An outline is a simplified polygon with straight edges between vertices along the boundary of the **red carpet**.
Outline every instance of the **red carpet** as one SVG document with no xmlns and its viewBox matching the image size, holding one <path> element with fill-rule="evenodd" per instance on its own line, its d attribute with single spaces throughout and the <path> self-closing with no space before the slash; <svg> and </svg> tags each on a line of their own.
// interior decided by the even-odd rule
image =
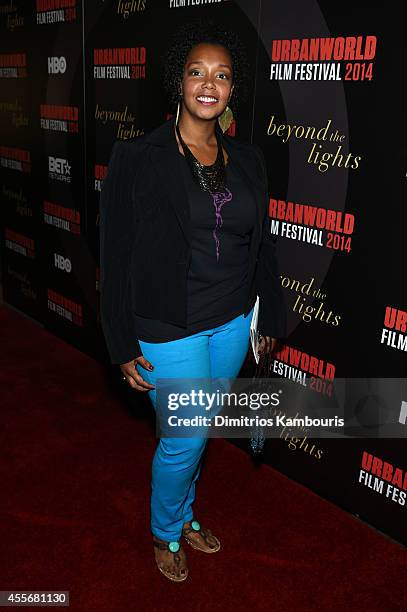
<svg viewBox="0 0 407 612">
<path fill-rule="evenodd" d="M 71 610 L 104 612 L 142 610 L 179 611 L 233 610 L 385 612 L 407 610 L 407 558 L 405 549 L 269 467 L 254 468 L 249 456 L 225 440 L 210 440 L 208 452 L 197 490 L 196 516 L 222 539 L 222 551 L 209 556 L 187 547 L 190 574 L 185 584 L 170 583 L 155 567 L 149 528 L 150 465 L 156 442 L 148 403 L 138 401 L 139 395 L 126 390 L 122 398 L 107 369 L 4 305 L 0 310 L 2 345 L 1 363 L 2 417 L 2 560 L 0 590 L 70 590 Z"/>
</svg>

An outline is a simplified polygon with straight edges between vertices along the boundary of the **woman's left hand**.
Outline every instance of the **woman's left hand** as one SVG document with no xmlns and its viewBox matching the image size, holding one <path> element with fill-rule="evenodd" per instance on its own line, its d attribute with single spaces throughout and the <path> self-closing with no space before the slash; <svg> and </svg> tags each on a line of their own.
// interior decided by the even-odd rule
<svg viewBox="0 0 407 612">
<path fill-rule="evenodd" d="M 258 354 L 260 355 L 273 352 L 275 347 L 277 343 L 277 339 L 269 336 L 262 336 L 258 349 Z"/>
</svg>

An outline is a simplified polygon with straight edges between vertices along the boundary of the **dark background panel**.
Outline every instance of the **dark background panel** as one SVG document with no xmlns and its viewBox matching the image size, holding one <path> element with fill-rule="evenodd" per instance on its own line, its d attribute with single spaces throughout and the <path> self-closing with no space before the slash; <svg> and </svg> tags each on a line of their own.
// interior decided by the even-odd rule
<svg viewBox="0 0 407 612">
<path fill-rule="evenodd" d="M 404 72 L 405 45 L 400 26 L 377 5 L 361 6 L 347 0 L 339 6 L 325 0 L 250 1 L 229 0 L 200 7 L 170 8 L 169 3 L 135 2 L 129 14 L 124 14 L 116 0 L 77 1 L 74 14 L 64 13 L 66 20 L 46 23 L 37 15 L 35 2 L 14 1 L 0 16 L 0 54 L 27 53 L 27 76 L 20 79 L 1 79 L 0 110 L 0 145 L 20 148 L 30 152 L 31 173 L 23 173 L 0 166 L 1 193 L 1 257 L 4 300 L 44 323 L 50 331 L 108 365 L 109 361 L 100 325 L 98 284 L 99 272 L 98 214 L 101 183 L 114 140 L 144 134 L 159 125 L 170 115 L 162 85 L 162 56 L 171 32 L 180 23 L 200 15 L 218 18 L 239 32 L 247 48 L 251 65 L 248 100 L 234 124 L 236 138 L 259 144 L 266 156 L 270 197 L 353 213 L 356 220 L 351 252 L 335 252 L 303 242 L 278 238 L 278 253 L 281 276 L 315 282 L 327 294 L 326 305 L 342 316 L 340 327 L 305 321 L 292 310 L 295 294 L 285 289 L 289 320 L 288 345 L 334 365 L 336 377 L 366 377 L 367 391 L 360 402 L 347 398 L 347 416 L 369 420 L 375 412 L 375 378 L 405 376 L 405 353 L 379 343 L 386 305 L 407 310 L 407 295 L 404 274 L 405 193 L 406 189 L 404 101 L 395 86 Z M 259 460 L 268 463 L 401 542 L 406 543 L 405 508 L 357 482 L 364 450 L 404 470 L 405 466 L 404 440 L 373 439 L 305 440 L 296 445 L 285 440 L 267 440 Z M 281 81 L 269 79 L 272 39 L 362 35 L 379 37 L 371 82 Z M 346 137 L 342 150 L 363 156 L 359 170 L 331 169 L 323 174 L 306 160 L 311 144 L 297 138 L 285 143 L 266 132 L 272 115 L 276 123 L 324 126 L 329 118 Z M 146 50 L 145 79 L 96 79 L 94 71 L 94 49 L 142 47 Z M 40 104 L 78 106 L 79 118 L 77 135 L 41 130 Z M 6 229 L 30 238 L 35 242 L 35 256 L 30 258 L 5 247 Z M 71 182 L 60 182 L 49 177 L 49 156 L 66 160 L 71 167 Z M 45 201 L 57 210 L 53 225 L 44 221 Z M 66 310 L 54 310 L 49 301 L 51 295 L 63 301 Z M 248 359 L 241 374 L 252 375 L 253 363 Z M 70 321 L 69 308 L 77 308 L 81 314 Z M 79 223 L 66 222 L 70 215 L 79 216 Z M 233 442 L 248 450 L 247 439 Z"/>
</svg>

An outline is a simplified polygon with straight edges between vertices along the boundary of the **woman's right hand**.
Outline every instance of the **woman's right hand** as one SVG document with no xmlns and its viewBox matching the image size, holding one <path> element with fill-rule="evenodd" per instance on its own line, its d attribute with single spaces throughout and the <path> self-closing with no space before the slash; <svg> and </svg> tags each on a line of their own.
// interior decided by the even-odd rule
<svg viewBox="0 0 407 612">
<path fill-rule="evenodd" d="M 138 391 L 147 391 L 156 387 L 145 381 L 139 373 L 136 367 L 137 363 L 147 370 L 151 370 L 155 367 L 144 357 L 140 356 L 126 363 L 120 365 L 121 371 L 124 377 L 132 388 Z"/>
</svg>

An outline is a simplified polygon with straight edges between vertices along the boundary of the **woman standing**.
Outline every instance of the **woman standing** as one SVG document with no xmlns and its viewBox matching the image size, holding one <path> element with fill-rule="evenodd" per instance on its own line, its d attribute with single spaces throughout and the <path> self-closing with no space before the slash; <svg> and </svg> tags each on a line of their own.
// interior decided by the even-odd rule
<svg viewBox="0 0 407 612">
<path fill-rule="evenodd" d="M 243 364 L 249 347 L 249 331 L 256 295 L 260 295 L 259 330 L 263 336 L 259 352 L 272 351 L 277 338 L 285 335 L 285 313 L 275 258 L 275 244 L 268 227 L 268 185 L 263 155 L 258 147 L 223 134 L 220 125 L 236 107 L 247 83 L 246 58 L 238 37 L 222 27 L 198 21 L 185 26 L 177 32 L 167 52 L 164 81 L 170 100 L 177 108 L 177 115 L 141 138 L 115 143 L 100 200 L 101 320 L 112 363 L 119 364 L 124 378 L 134 390 L 148 393 L 154 407 L 157 403 L 155 384 L 156 378 L 236 378 Z M 207 438 L 160 438 L 154 457 L 152 468 L 151 528 L 157 566 L 164 575 L 174 581 L 186 580 L 188 572 L 186 555 L 181 542 L 186 541 L 194 548 L 207 553 L 218 552 L 221 541 L 195 519 L 192 508 Z"/>
</svg>

